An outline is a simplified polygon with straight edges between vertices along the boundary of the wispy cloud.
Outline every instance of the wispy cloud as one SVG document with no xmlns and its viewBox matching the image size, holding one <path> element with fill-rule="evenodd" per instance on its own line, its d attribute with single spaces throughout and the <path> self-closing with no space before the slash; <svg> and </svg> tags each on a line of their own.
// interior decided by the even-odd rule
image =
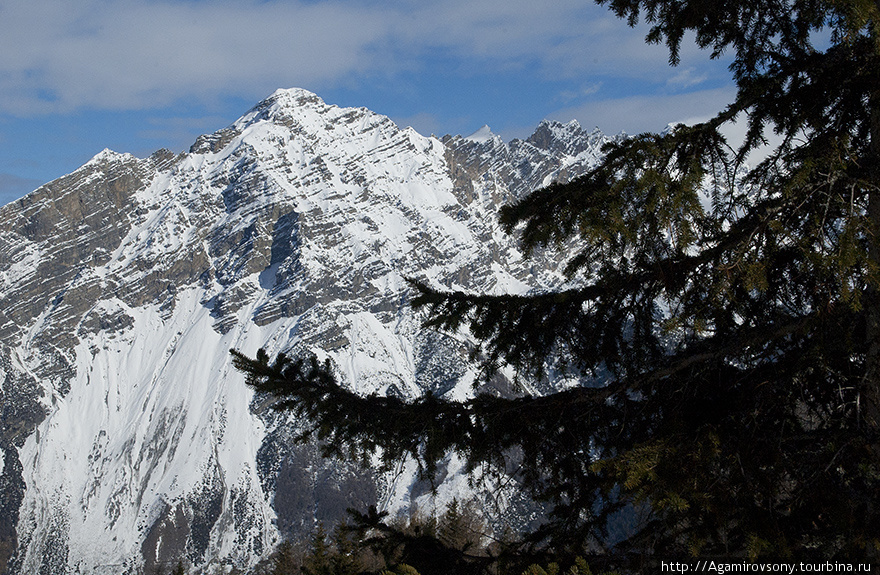
<svg viewBox="0 0 880 575">
<path fill-rule="evenodd" d="M 376 66 L 376 43 L 387 35 L 388 22 L 381 11 L 336 2 L 313 4 L 290 2 L 150 2 L 134 0 L 85 1 L 33 0 L 29 2 L 6 2 L 0 6 L 0 100 L 6 111 L 25 113 L 66 110 L 80 107 L 125 109 L 157 107 L 182 98 L 210 98 L 212 94 L 231 92 L 243 96 L 265 95 L 285 79 L 310 84 L 332 81 Z"/>
<path fill-rule="evenodd" d="M 602 84 L 600 81 L 580 88 L 579 90 L 564 90 L 559 95 L 560 100 L 566 103 L 596 94 L 601 90 Z"/>
<path fill-rule="evenodd" d="M 21 115 L 82 109 L 149 109 L 188 99 L 208 101 L 220 94 L 255 99 L 279 87 L 301 86 L 317 90 L 430 66 L 430 57 L 442 54 L 457 58 L 461 66 L 499 70 L 535 65 L 546 78 L 610 75 L 661 81 L 667 56 L 663 47 L 645 47 L 643 29 L 630 30 L 604 8 L 582 0 L 559 0 L 550 4 L 524 0 L 443 0 L 426 4 L 403 0 L 380 3 L 368 0 L 286 1 L 77 0 L 0 0 L 0 112 Z"/>
<path fill-rule="evenodd" d="M 670 124 L 681 123 L 693 123 L 711 118 L 735 97 L 735 89 L 731 87 L 668 95 L 648 95 L 590 101 L 577 106 L 563 108 L 551 114 L 549 118 L 564 121 L 576 119 L 586 128 L 598 127 L 607 133 L 617 133 L 623 131 L 632 134 L 649 130 L 658 131 Z"/>
<path fill-rule="evenodd" d="M 703 83 L 708 79 L 708 74 L 704 73 L 699 73 L 692 67 L 679 70 L 676 74 L 667 80 L 666 85 L 669 89 L 682 90 L 688 89 Z"/>
</svg>

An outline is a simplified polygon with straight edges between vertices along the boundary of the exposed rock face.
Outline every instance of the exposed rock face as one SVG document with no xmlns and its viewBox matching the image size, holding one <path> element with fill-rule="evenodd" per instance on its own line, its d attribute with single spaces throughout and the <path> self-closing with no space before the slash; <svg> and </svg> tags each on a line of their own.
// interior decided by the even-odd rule
<svg viewBox="0 0 880 575">
<path fill-rule="evenodd" d="M 500 232 L 494 216 L 499 206 L 538 186 L 581 173 L 596 160 L 604 136 L 570 125 L 543 123 L 529 140 L 504 143 L 498 138 L 426 138 L 365 109 L 340 109 L 301 89 L 278 91 L 229 127 L 199 139 L 186 155 L 160 151 L 145 160 L 105 151 L 78 170 L 0 209 L 0 514 L 0 573 L 133 573 L 179 559 L 196 566 L 251 566 L 270 551 L 284 534 L 306 534 L 318 520 L 332 520 L 349 505 L 375 503 L 393 511 L 406 508 L 414 498 L 411 465 L 401 477 L 374 476 L 342 463 L 322 461 L 313 446 L 292 444 L 297 422 L 266 409 L 266 398 L 254 398 L 230 364 L 228 350 L 309 350 L 332 361 L 341 379 L 356 390 L 414 397 L 426 390 L 456 398 L 470 394 L 474 373 L 466 362 L 468 338 L 424 331 L 408 305 L 407 276 L 448 287 L 503 292 L 545 288 L 560 283 L 556 259 L 524 262 L 513 240 Z"/>
</svg>

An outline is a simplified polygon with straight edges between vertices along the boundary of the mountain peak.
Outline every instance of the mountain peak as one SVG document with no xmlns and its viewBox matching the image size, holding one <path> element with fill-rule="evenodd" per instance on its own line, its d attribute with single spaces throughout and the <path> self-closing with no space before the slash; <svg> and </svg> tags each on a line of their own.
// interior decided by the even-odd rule
<svg viewBox="0 0 880 575">
<path fill-rule="evenodd" d="M 104 148 L 103 150 L 91 158 L 84 166 L 108 162 L 112 162 L 121 160 L 132 157 L 131 154 L 116 152 L 108 148 Z"/>
<path fill-rule="evenodd" d="M 482 143 L 493 140 L 498 137 L 492 132 L 490 127 L 484 124 L 483 126 L 473 133 L 463 139 L 470 141 L 478 143 Z"/>
<path fill-rule="evenodd" d="M 545 125 L 553 129 L 561 129 L 567 131 L 577 131 L 582 129 L 580 124 L 575 118 L 565 123 L 556 120 L 544 119 L 539 124 L 539 126 Z"/>
<path fill-rule="evenodd" d="M 577 120 L 572 120 L 566 123 L 545 119 L 538 126 L 532 135 L 525 141 L 540 149 L 549 151 L 560 152 L 573 156 L 588 150 L 597 150 L 597 146 L 607 138 L 598 128 L 590 132 L 585 131 Z"/>
<path fill-rule="evenodd" d="M 301 105 L 305 103 L 315 103 L 324 104 L 324 101 L 316 94 L 305 89 L 293 87 L 295 88 L 280 88 L 276 90 L 261 103 L 277 104 L 286 104 L 291 103 L 295 105 Z"/>
<path fill-rule="evenodd" d="M 574 136 L 580 135 L 583 131 L 582 127 L 575 118 L 566 123 L 563 123 L 558 121 L 545 119 L 541 121 L 530 139 L 537 136 L 542 137 L 550 137 L 556 140 L 565 140 L 570 139 Z"/>
<path fill-rule="evenodd" d="M 329 106 L 317 94 L 301 88 L 289 88 L 285 89 L 278 89 L 261 101 L 247 114 L 239 119 L 233 126 L 247 124 L 255 120 L 286 116 L 295 110 L 310 109 L 321 111 L 336 106 Z"/>
</svg>

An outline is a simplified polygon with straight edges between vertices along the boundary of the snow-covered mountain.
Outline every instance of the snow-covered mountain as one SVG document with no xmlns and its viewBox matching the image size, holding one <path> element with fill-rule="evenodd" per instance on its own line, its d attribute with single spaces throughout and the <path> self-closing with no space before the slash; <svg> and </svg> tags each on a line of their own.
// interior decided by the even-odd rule
<svg viewBox="0 0 880 575">
<path fill-rule="evenodd" d="M 536 187 L 581 173 L 596 161 L 605 135 L 583 131 L 577 124 L 542 123 L 530 138 L 505 143 L 486 127 L 468 137 L 428 138 L 368 110 L 333 107 L 307 91 L 280 89 L 226 129 L 199 138 L 187 154 L 159 151 L 144 160 L 106 150 L 77 170 L 0 209 L 0 573 L 139 573 L 179 559 L 203 569 L 248 568 L 267 555 L 283 536 L 308 532 L 316 520 L 337 518 L 347 506 L 372 503 L 395 512 L 428 497 L 413 480 L 412 465 L 402 461 L 400 473 L 383 476 L 319 458 L 314 446 L 293 444 L 297 423 L 268 409 L 268 398 L 255 397 L 231 365 L 228 350 L 309 351 L 331 360 L 341 379 L 356 390 L 414 397 L 429 389 L 452 398 L 471 394 L 474 373 L 467 361 L 468 339 L 424 330 L 409 304 L 405 277 L 418 277 L 438 286 L 492 292 L 520 292 L 559 284 L 556 259 L 526 260 L 495 222 L 498 207 Z M 456 493 L 454 472 L 439 493 Z"/>
</svg>

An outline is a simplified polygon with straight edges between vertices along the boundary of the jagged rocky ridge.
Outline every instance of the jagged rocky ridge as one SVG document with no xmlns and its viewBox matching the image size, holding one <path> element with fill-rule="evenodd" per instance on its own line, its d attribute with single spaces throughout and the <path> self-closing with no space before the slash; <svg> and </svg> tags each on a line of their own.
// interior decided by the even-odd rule
<svg viewBox="0 0 880 575">
<path fill-rule="evenodd" d="M 374 503 L 393 512 L 458 494 L 465 484 L 453 460 L 436 496 L 423 492 L 408 461 L 393 475 L 370 474 L 346 464 L 321 460 L 314 446 L 293 444 L 297 423 L 268 409 L 268 398 L 254 397 L 230 364 L 228 350 L 309 351 L 331 360 L 341 379 L 356 390 L 414 397 L 427 390 L 458 399 L 473 393 L 466 335 L 444 335 L 424 330 L 409 306 L 405 277 L 419 277 L 435 285 L 489 292 L 519 292 L 559 285 L 558 260 L 551 256 L 527 261 L 497 225 L 497 207 L 541 185 L 580 174 L 596 161 L 606 137 L 571 124 L 543 122 L 529 139 L 505 143 L 485 128 L 471 137 L 428 138 L 368 110 L 331 107 L 309 91 L 279 90 L 229 127 L 199 138 L 188 153 L 157 152 L 146 160 L 105 150 L 82 167 L 0 210 L 0 573 L 139 573 L 179 559 L 201 569 L 248 568 L 267 555 L 283 536 L 305 534 L 317 519 L 333 520 L 351 505 Z"/>
</svg>

